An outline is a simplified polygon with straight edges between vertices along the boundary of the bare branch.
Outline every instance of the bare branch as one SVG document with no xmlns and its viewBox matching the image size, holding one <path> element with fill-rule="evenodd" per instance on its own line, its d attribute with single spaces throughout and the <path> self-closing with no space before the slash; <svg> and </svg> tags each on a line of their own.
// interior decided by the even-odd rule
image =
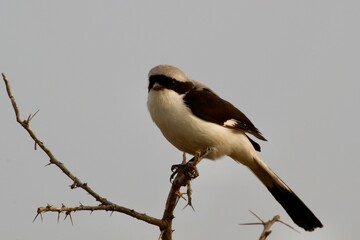
<svg viewBox="0 0 360 240">
<path fill-rule="evenodd" d="M 7 94 L 12 104 L 15 114 L 17 122 L 27 131 L 30 136 L 35 142 L 35 146 L 39 146 L 49 158 L 49 164 L 53 164 L 57 166 L 60 170 L 74 182 L 72 186 L 80 187 L 88 193 L 104 206 L 106 206 L 114 211 L 120 212 L 146 222 L 163 228 L 164 226 L 163 222 L 159 219 L 149 216 L 143 213 L 140 213 L 132 209 L 126 208 L 113 203 L 105 198 L 101 196 L 88 186 L 88 184 L 81 181 L 61 162 L 56 158 L 48 147 L 37 137 L 35 133 L 30 127 L 30 122 L 38 111 L 32 115 L 30 114 L 27 120 L 22 120 L 19 108 L 14 97 L 8 80 L 4 73 L 2 73 L 3 80 L 6 88 Z M 34 219 L 35 220 L 39 215 L 42 219 L 42 212 L 46 212 L 51 210 L 46 211 L 43 209 L 54 209 L 48 205 L 47 207 L 38 209 L 38 213 Z M 58 210 L 55 212 L 59 212 Z"/>
</svg>

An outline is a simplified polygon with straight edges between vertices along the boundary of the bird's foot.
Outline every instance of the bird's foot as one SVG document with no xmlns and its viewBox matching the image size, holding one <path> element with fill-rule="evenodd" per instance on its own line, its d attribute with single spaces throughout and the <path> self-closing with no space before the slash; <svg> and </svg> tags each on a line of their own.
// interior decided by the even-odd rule
<svg viewBox="0 0 360 240">
<path fill-rule="evenodd" d="M 200 175 L 199 174 L 197 169 L 196 166 L 193 165 L 193 161 L 191 160 L 190 160 L 184 164 L 176 164 L 171 166 L 171 171 L 173 172 L 170 177 L 170 182 L 172 182 L 172 181 L 177 174 L 181 172 L 184 175 L 192 179 L 193 179 Z"/>
<path fill-rule="evenodd" d="M 185 152 L 183 155 L 183 160 L 182 164 L 178 164 L 172 165 L 171 170 L 173 172 L 170 177 L 170 181 L 171 183 L 176 174 L 180 172 L 191 179 L 193 179 L 199 176 L 199 173 L 196 166 L 201 160 L 214 150 L 213 148 L 207 148 L 203 153 L 199 150 L 195 153 L 194 157 L 187 162 L 186 161 Z"/>
</svg>

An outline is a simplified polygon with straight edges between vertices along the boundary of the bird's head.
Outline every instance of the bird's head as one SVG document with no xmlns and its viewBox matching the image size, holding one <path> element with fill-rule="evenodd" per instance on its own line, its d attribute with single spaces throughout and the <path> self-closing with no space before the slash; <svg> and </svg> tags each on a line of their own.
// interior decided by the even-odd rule
<svg viewBox="0 0 360 240">
<path fill-rule="evenodd" d="M 190 80 L 179 68 L 169 65 L 158 65 L 150 70 L 148 76 L 149 80 L 148 91 L 154 90 L 157 91 L 165 89 L 172 90 L 180 94 L 184 94 L 195 86 L 194 81 Z"/>
</svg>

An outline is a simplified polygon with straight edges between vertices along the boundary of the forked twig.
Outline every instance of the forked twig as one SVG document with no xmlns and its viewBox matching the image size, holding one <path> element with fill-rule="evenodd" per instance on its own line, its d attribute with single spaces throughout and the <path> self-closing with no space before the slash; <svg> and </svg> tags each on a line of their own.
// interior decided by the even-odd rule
<svg viewBox="0 0 360 240">
<path fill-rule="evenodd" d="M 260 222 L 250 223 L 243 223 L 238 225 L 263 225 L 264 228 L 260 236 L 259 240 L 264 240 L 270 235 L 272 231 L 271 228 L 274 223 L 279 222 L 290 228 L 295 231 L 299 233 L 301 233 L 288 224 L 280 220 L 280 216 L 278 215 L 274 216 L 271 220 L 266 221 L 266 222 L 263 220 L 256 214 L 253 211 L 249 210 Z"/>
</svg>

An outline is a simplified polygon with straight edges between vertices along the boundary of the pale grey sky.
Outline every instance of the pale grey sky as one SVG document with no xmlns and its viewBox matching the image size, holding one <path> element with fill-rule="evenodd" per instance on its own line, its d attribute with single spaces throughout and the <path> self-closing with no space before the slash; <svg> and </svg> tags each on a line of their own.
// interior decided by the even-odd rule
<svg viewBox="0 0 360 240">
<path fill-rule="evenodd" d="M 0 5 L 0 71 L 7 74 L 24 117 L 40 109 L 31 126 L 60 160 L 85 182 L 111 201 L 157 217 L 161 217 L 169 187 L 170 166 L 181 161 L 181 153 L 168 143 L 150 119 L 146 106 L 147 94 L 147 73 L 151 67 L 164 63 L 177 65 L 190 77 L 206 84 L 242 110 L 262 132 L 269 142 L 261 142 L 263 150 L 261 156 L 272 168 L 304 201 L 324 224 L 324 228 L 311 233 L 303 232 L 299 234 L 281 225 L 274 225 L 271 239 L 318 240 L 353 239 L 358 236 L 360 205 L 360 185 L 358 148 L 360 144 L 359 80 L 360 52 L 360 3 L 355 1 L 312 0 L 308 1 L 58 1 L 11 1 L 1 0 Z M 32 223 L 37 207 L 49 204 L 60 205 L 97 204 L 82 190 L 69 190 L 70 181 L 54 166 L 44 167 L 48 160 L 42 152 L 33 150 L 33 142 L 17 123 L 1 82 L 0 87 L 0 182 L 1 196 L 0 239 L 158 239 L 159 233 L 157 228 L 121 214 L 98 213 L 77 213 L 73 215 L 74 226 L 68 221 L 57 222 L 56 214 L 45 214 L 43 223 L 39 220 Z M 216 162 L 204 161 L 199 165 L 200 177 L 193 182 L 193 200 L 196 212 L 189 209 L 181 210 L 186 203 L 181 201 L 176 210 L 174 239 L 257 239 L 262 229 L 256 226 L 244 227 L 236 224 L 256 220 L 247 210 L 252 209 L 266 220 L 279 213 L 283 220 L 295 226 L 282 208 L 256 178 L 247 169 L 227 157 Z"/>
</svg>

